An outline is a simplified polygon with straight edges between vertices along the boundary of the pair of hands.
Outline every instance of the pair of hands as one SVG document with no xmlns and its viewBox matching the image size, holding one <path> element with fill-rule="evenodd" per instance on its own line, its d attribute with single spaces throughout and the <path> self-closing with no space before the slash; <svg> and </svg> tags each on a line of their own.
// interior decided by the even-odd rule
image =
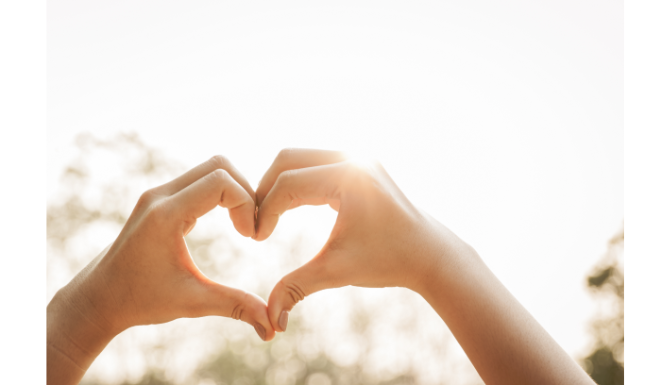
<svg viewBox="0 0 670 385">
<path fill-rule="evenodd" d="M 177 318 L 216 315 L 240 319 L 252 325 L 263 340 L 271 340 L 277 331 L 286 331 L 289 311 L 304 297 L 320 290 L 350 285 L 369 287 L 402 286 L 421 294 L 450 328 L 484 381 L 491 384 L 594 384 L 590 379 L 498 280 L 474 250 L 445 227 L 413 206 L 379 164 L 355 162 L 338 152 L 297 149 L 282 151 L 264 176 L 256 192 L 228 160 L 217 156 L 168 183 L 144 192 L 118 238 L 71 281 L 57 293 L 47 307 L 47 375 L 49 384 L 77 384 L 96 357 L 119 332 L 136 325 L 163 323 Z M 319 253 L 310 261 L 281 279 L 271 293 L 267 304 L 257 295 L 221 285 L 207 278 L 195 265 L 183 239 L 195 226 L 197 219 L 218 205 L 229 209 L 231 220 L 239 233 L 261 242 L 271 235 L 282 213 L 299 206 L 328 204 L 339 213 L 330 237 Z"/>
<path fill-rule="evenodd" d="M 378 163 L 362 163 L 351 160 L 343 153 L 331 151 L 294 149 L 282 151 L 268 170 L 255 192 L 237 169 L 223 156 L 216 156 L 174 180 L 144 193 L 117 239 L 61 291 L 70 298 L 75 307 L 86 307 L 92 323 L 113 336 L 134 325 L 165 323 L 178 318 L 217 315 L 241 320 L 253 326 L 262 340 L 270 341 L 277 331 L 286 331 L 289 311 L 303 298 L 317 291 L 349 285 L 368 287 L 400 286 L 418 290 L 431 267 L 430 257 L 415 258 L 426 250 L 432 220 L 417 210 L 406 198 Z M 217 206 L 227 208 L 235 228 L 242 235 L 262 242 L 270 236 L 285 211 L 304 205 L 321 205 L 327 204 L 340 213 L 330 237 L 322 249 L 313 259 L 278 282 L 269 298 L 268 305 L 257 295 L 216 283 L 199 271 L 189 253 L 184 238 L 195 226 L 197 219 Z"/>
</svg>

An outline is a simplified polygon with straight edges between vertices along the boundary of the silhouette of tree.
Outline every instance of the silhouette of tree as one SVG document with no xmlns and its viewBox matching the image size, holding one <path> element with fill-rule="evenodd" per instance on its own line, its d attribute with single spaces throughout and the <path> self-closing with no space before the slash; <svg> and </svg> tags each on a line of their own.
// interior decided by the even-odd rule
<svg viewBox="0 0 670 385">
<path fill-rule="evenodd" d="M 623 264 L 624 234 L 623 230 L 609 241 L 609 250 L 587 278 L 588 287 L 601 304 L 602 310 L 598 317 L 592 321 L 591 329 L 594 337 L 594 346 L 592 352 L 582 360 L 582 364 L 595 382 L 600 385 L 617 385 L 624 384 L 624 281 Z"/>
</svg>

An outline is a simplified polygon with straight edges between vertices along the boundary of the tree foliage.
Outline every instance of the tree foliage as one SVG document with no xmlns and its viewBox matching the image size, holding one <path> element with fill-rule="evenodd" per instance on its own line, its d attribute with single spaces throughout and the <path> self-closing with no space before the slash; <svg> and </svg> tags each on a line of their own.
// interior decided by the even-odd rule
<svg viewBox="0 0 670 385">
<path fill-rule="evenodd" d="M 623 230 L 609 241 L 609 250 L 587 278 L 587 283 L 590 290 L 601 304 L 600 314 L 592 321 L 591 327 L 594 343 L 591 353 L 582 360 L 582 364 L 595 382 L 600 385 L 617 385 L 624 384 L 624 279 L 623 264 L 624 234 Z"/>
</svg>

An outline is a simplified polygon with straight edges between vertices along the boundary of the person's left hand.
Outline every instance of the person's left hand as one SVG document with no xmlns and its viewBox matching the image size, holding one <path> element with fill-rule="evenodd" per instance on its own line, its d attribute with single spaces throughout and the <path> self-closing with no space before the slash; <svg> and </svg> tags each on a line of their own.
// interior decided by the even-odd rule
<svg viewBox="0 0 670 385">
<path fill-rule="evenodd" d="M 216 156 L 167 184 L 148 190 L 142 195 L 117 239 L 85 268 L 67 285 L 57 292 L 47 308 L 47 372 L 49 383 L 66 384 L 78 382 L 88 367 L 111 339 L 122 331 L 135 325 L 158 324 L 184 317 L 222 316 L 241 320 L 253 326 L 262 340 L 270 341 L 276 333 L 269 320 L 265 301 L 255 294 L 225 286 L 210 280 L 196 266 L 187 248 L 184 237 L 194 228 L 197 219 L 217 206 L 228 208 L 231 220 L 239 233 L 247 237 L 254 236 L 255 216 L 255 193 L 249 184 L 228 160 L 221 156 Z"/>
<path fill-rule="evenodd" d="M 266 303 L 257 295 L 222 285 L 209 279 L 196 266 L 187 248 L 184 238 L 194 227 L 197 219 L 217 206 L 228 208 L 233 225 L 243 236 L 250 237 L 254 234 L 255 210 L 254 191 L 231 163 L 221 156 L 217 156 L 186 173 L 173 181 L 145 192 L 141 197 L 117 239 L 70 282 L 56 294 L 47 308 L 47 346 L 55 352 L 53 357 L 65 355 L 67 364 L 74 362 L 79 369 L 88 367 L 97 354 L 115 335 L 132 326 L 163 323 L 182 317 L 190 318 L 214 315 L 239 319 L 253 326 L 262 340 L 271 340 L 275 333 L 268 318 Z M 48 372 L 56 373 L 63 362 L 49 358 Z"/>
<path fill-rule="evenodd" d="M 101 313 L 105 314 L 112 329 L 121 330 L 136 325 L 164 323 L 182 317 L 198 317 L 215 315 L 239 319 L 252 325 L 263 340 L 272 339 L 274 332 L 267 315 L 265 302 L 257 295 L 222 285 L 209 279 L 196 266 L 187 248 L 184 238 L 195 226 L 197 219 L 217 206 L 228 208 L 233 225 L 243 236 L 250 237 L 254 234 L 255 194 L 249 184 L 225 157 L 216 156 L 169 183 L 147 191 L 142 195 L 121 233 L 101 259 L 85 269 L 74 281 L 86 293 L 96 296 L 104 295 L 105 301 L 95 301 Z"/>
</svg>

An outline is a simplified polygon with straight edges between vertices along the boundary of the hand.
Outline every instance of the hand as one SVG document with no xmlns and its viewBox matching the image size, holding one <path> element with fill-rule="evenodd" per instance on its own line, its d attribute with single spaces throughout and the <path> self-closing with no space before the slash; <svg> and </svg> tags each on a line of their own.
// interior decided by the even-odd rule
<svg viewBox="0 0 670 385">
<path fill-rule="evenodd" d="M 182 317 L 190 318 L 214 315 L 239 319 L 252 325 L 262 340 L 271 340 L 275 332 L 268 318 L 266 303 L 256 295 L 216 283 L 205 276 L 196 266 L 187 248 L 184 238 L 195 226 L 197 219 L 217 206 L 228 208 L 230 217 L 237 231 L 249 238 L 254 234 L 255 199 L 253 190 L 237 170 L 225 158 L 217 156 L 168 183 L 145 192 L 141 197 L 120 234 L 113 244 L 83 270 L 66 286 L 58 292 L 47 308 L 48 324 L 48 346 L 54 350 L 48 359 L 48 377 L 54 379 L 60 367 L 58 357 L 65 356 L 68 363 L 74 362 L 81 375 L 96 356 L 113 336 L 132 326 L 163 323 Z M 68 379 L 56 383 L 72 383 L 74 377 L 60 377 Z"/>
<path fill-rule="evenodd" d="M 259 206 L 256 240 L 261 241 L 270 236 L 284 211 L 304 205 L 319 205 L 328 204 L 339 213 L 330 237 L 322 249 L 312 260 L 283 278 L 273 289 L 268 302 L 268 314 L 276 331 L 286 331 L 289 311 L 303 298 L 317 291 L 349 285 L 368 287 L 381 287 L 400 286 L 418 290 L 426 271 L 434 265 L 427 250 L 439 237 L 434 230 L 433 220 L 416 209 L 403 194 L 379 163 L 363 163 L 350 160 L 341 152 L 302 149 L 282 150 L 262 179 L 256 193 Z"/>
<path fill-rule="evenodd" d="M 266 239 L 273 231 L 281 214 L 290 209 L 304 205 L 328 204 L 339 213 L 331 235 L 322 249 L 313 259 L 281 279 L 271 293 L 268 302 L 268 315 L 276 331 L 286 331 L 289 311 L 304 297 L 320 290 L 350 285 L 369 287 L 401 286 L 414 290 L 423 296 L 448 326 L 485 382 L 492 384 L 594 384 L 587 375 L 565 352 L 509 292 L 488 268 L 475 250 L 438 222 L 414 207 L 378 163 L 362 163 L 350 160 L 341 152 L 296 149 L 282 151 L 262 179 L 256 194 L 259 205 L 256 240 Z"/>
</svg>

